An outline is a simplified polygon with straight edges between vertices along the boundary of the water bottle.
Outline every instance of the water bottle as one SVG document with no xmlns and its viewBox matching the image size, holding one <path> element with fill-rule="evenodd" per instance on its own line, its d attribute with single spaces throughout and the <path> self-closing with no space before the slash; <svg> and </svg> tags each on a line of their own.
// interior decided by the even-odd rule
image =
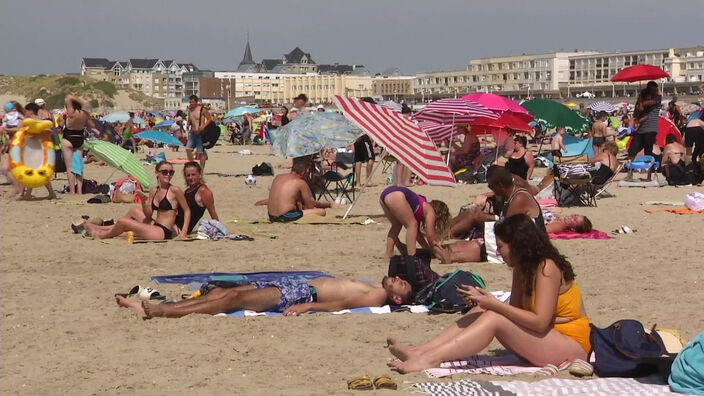
<svg viewBox="0 0 704 396">
<path fill-rule="evenodd" d="M 131 244 L 134 243 L 134 232 L 132 231 L 128 231 L 126 236 L 127 242 Z"/>
</svg>

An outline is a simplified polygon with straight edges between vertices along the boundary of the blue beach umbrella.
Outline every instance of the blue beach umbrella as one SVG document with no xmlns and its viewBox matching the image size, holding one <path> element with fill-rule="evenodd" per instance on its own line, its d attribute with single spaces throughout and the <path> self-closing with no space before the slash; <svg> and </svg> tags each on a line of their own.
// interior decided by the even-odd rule
<svg viewBox="0 0 704 396">
<path fill-rule="evenodd" d="M 142 139 L 174 146 L 182 146 L 183 144 L 175 137 L 167 132 L 155 130 L 149 130 L 138 133 L 134 136 L 137 138 Z"/>
<path fill-rule="evenodd" d="M 172 126 L 175 122 L 174 120 L 165 120 L 155 125 L 154 128 L 167 128 Z"/>
<path fill-rule="evenodd" d="M 284 157 L 299 157 L 316 153 L 325 148 L 335 148 L 344 147 L 353 143 L 359 137 L 365 133 L 339 113 L 311 112 L 297 117 L 285 126 L 278 129 L 273 137 L 272 149 L 275 154 Z"/>
<path fill-rule="evenodd" d="M 110 123 L 121 122 L 123 123 L 128 121 L 130 117 L 128 112 L 113 112 L 102 118 L 102 121 Z M 133 120 L 134 124 L 144 125 L 144 120 L 140 117 L 135 116 Z"/>
<path fill-rule="evenodd" d="M 230 118 L 242 116 L 245 112 L 250 114 L 253 115 L 261 111 L 262 110 L 254 107 L 246 106 L 242 106 L 244 107 L 239 107 L 231 110 L 227 113 L 225 114 L 224 118 Z"/>
</svg>

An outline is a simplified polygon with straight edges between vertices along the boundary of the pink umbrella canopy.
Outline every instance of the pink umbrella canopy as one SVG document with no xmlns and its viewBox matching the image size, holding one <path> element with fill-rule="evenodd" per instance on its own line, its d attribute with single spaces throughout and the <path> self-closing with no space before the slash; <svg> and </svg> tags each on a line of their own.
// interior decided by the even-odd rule
<svg viewBox="0 0 704 396">
<path fill-rule="evenodd" d="M 518 113 L 528 114 L 528 111 L 514 101 L 506 97 L 499 95 L 488 93 L 472 93 L 474 94 L 469 94 L 462 97 L 460 99 L 480 104 L 484 107 L 497 112 L 501 112 L 509 110 Z"/>
<path fill-rule="evenodd" d="M 401 163 L 407 166 L 425 182 L 430 185 L 455 186 L 455 177 L 444 161 L 436 146 L 427 134 L 416 124 L 385 107 L 351 98 L 336 95 L 332 99 L 345 117 L 363 130 Z"/>
<path fill-rule="evenodd" d="M 458 99 L 440 99 L 431 103 L 413 116 L 413 120 L 424 121 L 430 121 L 442 124 L 467 124 L 480 117 L 489 118 L 498 118 L 496 114 L 482 105 L 469 101 Z"/>
</svg>

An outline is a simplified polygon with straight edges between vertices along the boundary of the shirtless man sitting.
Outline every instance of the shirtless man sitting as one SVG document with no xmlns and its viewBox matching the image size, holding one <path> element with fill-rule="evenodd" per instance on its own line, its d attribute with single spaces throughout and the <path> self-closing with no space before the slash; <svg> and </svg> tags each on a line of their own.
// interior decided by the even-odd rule
<svg viewBox="0 0 704 396">
<path fill-rule="evenodd" d="M 492 165 L 487 172 L 487 182 L 489 187 L 495 195 L 487 196 L 485 204 L 462 212 L 451 221 L 451 234 L 465 236 L 474 227 L 483 227 L 485 222 L 496 221 L 515 214 L 523 213 L 533 219 L 539 231 L 545 232 L 545 227 L 541 209 L 531 192 L 515 183 L 513 176 L 504 166 Z M 475 239 L 462 241 L 443 246 L 436 245 L 434 251 L 435 255 L 440 258 L 442 263 L 463 262 L 474 262 L 485 261 L 487 257 L 486 246 L 480 241 Z M 492 207 L 488 210 L 483 210 L 488 206 Z M 494 231 L 485 229 L 485 233 Z"/>
<path fill-rule="evenodd" d="M 258 282 L 231 288 L 216 288 L 202 296 L 170 304 L 152 304 L 147 301 L 131 300 L 116 294 L 117 305 L 130 308 L 140 313 L 146 319 L 157 317 L 178 318 L 193 313 L 216 314 L 238 310 L 271 311 L 280 312 L 287 316 L 295 316 L 309 311 L 330 312 L 361 307 L 377 307 L 389 304 L 401 304 L 409 301 L 412 293 L 410 284 L 398 277 L 389 277 L 385 276 L 380 284 L 370 284 L 356 279 L 323 277 L 310 280 L 303 280 L 286 278 L 265 282 Z"/>
<path fill-rule="evenodd" d="M 337 206 L 333 203 L 316 202 L 305 179 L 311 169 L 312 163 L 309 157 L 302 157 L 293 159 L 293 165 L 290 173 L 276 176 L 273 181 L 270 189 L 269 196 L 267 200 L 257 202 L 258 205 L 267 205 L 269 218 L 271 222 L 291 222 L 299 219 L 305 214 L 313 214 L 325 217 L 326 213 L 325 208 L 333 208 Z"/>
</svg>

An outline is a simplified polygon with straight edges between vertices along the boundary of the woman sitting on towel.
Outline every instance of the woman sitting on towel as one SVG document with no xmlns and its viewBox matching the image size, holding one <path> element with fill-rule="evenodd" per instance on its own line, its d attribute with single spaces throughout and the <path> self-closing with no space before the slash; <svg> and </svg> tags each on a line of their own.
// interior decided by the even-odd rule
<svg viewBox="0 0 704 396">
<path fill-rule="evenodd" d="M 434 367 L 440 367 L 440 363 L 459 359 L 482 352 L 495 338 L 505 347 L 536 366 L 557 365 L 579 359 L 585 360 L 590 347 L 590 328 L 572 266 L 550 242 L 546 234 L 538 232 L 532 220 L 526 214 L 517 214 L 498 222 L 495 227 L 499 252 L 513 273 L 513 279 L 510 302 L 506 304 L 499 301 L 487 290 L 463 286 L 466 303 L 474 307 L 454 324 L 426 343 L 417 347 L 401 343 L 391 338 L 387 339 L 391 353 L 399 359 L 389 364 L 403 373 L 415 372 Z"/>
<path fill-rule="evenodd" d="M 88 234 L 97 239 L 112 238 L 132 230 L 136 236 L 149 240 L 164 240 L 171 239 L 175 237 L 174 227 L 179 207 L 183 212 L 183 224 L 190 224 L 191 213 L 184 194 L 181 189 L 171 184 L 171 180 L 175 172 L 171 163 L 164 161 L 156 165 L 157 186 L 151 189 L 148 196 L 142 192 L 138 192 L 142 202 L 143 219 L 137 220 L 132 212 L 121 218 L 113 226 L 100 226 L 84 221 L 84 227 Z M 184 228 L 176 236 L 180 239 L 186 239 L 188 230 Z M 152 221 L 152 215 L 156 211 L 156 219 Z"/>
<path fill-rule="evenodd" d="M 214 206 L 214 199 L 212 191 L 207 187 L 203 181 L 202 174 L 202 169 L 199 163 L 195 161 L 191 161 L 184 164 L 183 174 L 187 185 L 186 191 L 184 193 L 186 201 L 190 210 L 190 222 L 186 231 L 189 235 L 203 216 L 206 208 L 212 220 L 219 220 L 217 213 Z M 175 223 L 179 230 L 183 228 L 185 212 L 180 210 L 176 217 Z"/>
<path fill-rule="evenodd" d="M 390 259 L 396 246 L 402 255 L 415 255 L 417 242 L 425 249 L 432 250 L 436 243 L 442 242 L 449 232 L 451 216 L 448 207 L 444 202 L 436 200 L 429 201 L 405 187 L 395 186 L 390 186 L 383 191 L 380 197 L 380 203 L 386 216 L 392 224 L 387 235 L 386 248 L 386 258 Z M 406 227 L 406 244 L 402 243 L 398 238 L 400 231 Z"/>
</svg>

